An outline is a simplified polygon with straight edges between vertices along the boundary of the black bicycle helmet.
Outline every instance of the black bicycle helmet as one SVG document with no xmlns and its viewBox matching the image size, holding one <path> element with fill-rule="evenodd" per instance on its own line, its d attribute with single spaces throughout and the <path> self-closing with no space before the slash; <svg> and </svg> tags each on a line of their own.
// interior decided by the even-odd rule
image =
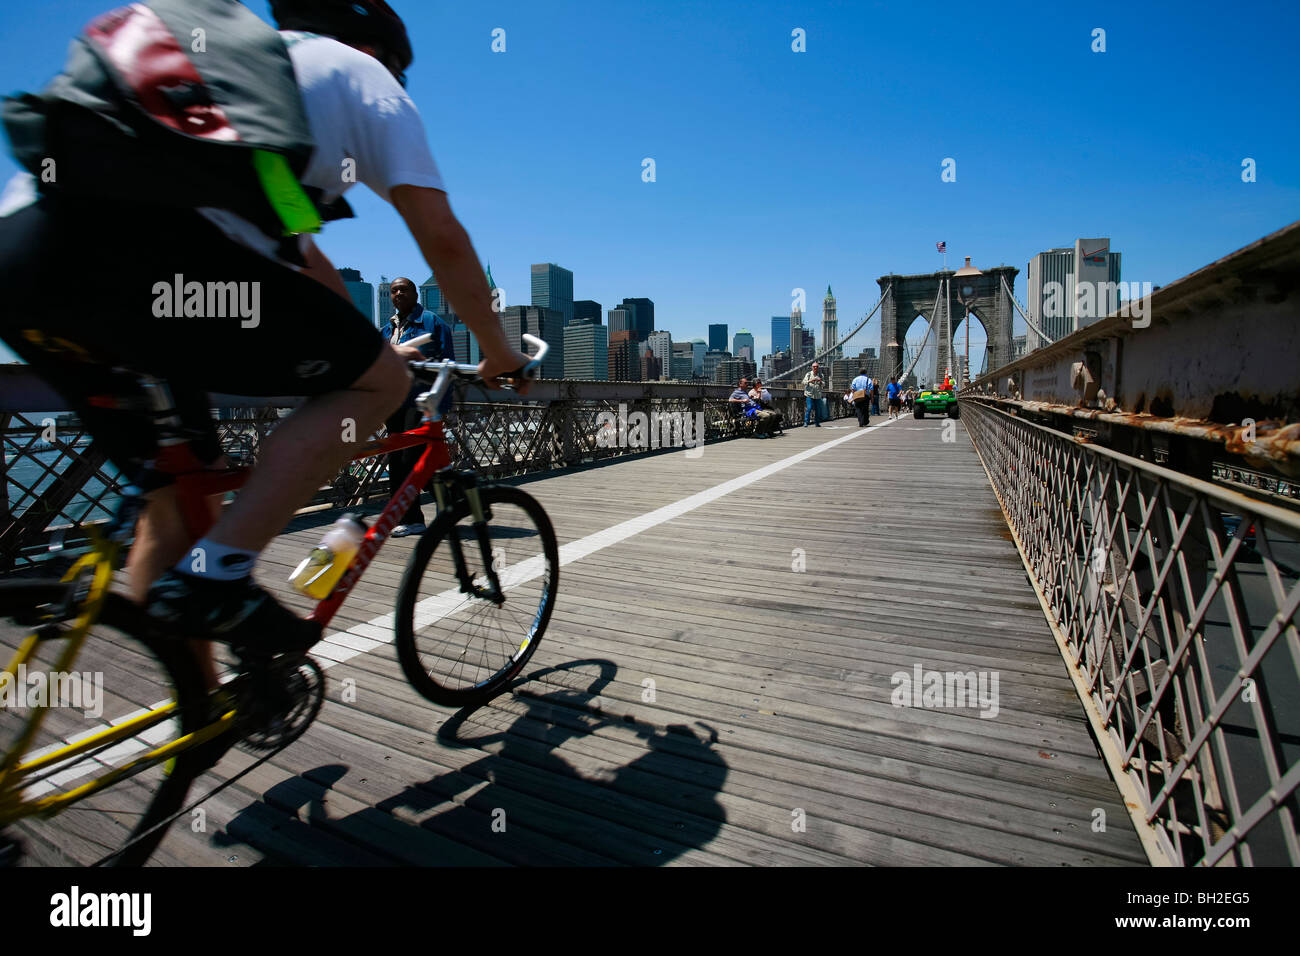
<svg viewBox="0 0 1300 956">
<path fill-rule="evenodd" d="M 414 58 L 406 29 L 401 19 L 384 0 L 270 0 L 271 13 L 280 29 L 309 31 L 333 37 L 351 45 L 372 45 L 381 49 L 391 61 L 388 66 L 398 74 L 404 74 Z"/>
</svg>

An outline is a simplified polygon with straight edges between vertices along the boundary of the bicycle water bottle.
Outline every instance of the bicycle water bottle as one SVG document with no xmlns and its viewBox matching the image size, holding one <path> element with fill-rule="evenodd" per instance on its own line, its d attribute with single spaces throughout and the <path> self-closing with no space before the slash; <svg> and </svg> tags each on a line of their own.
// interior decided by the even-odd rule
<svg viewBox="0 0 1300 956">
<path fill-rule="evenodd" d="M 366 525 L 354 515 L 348 513 L 336 521 L 325 533 L 318 544 L 290 575 L 289 582 L 300 592 L 318 600 L 327 597 L 353 560 L 368 529 Z"/>
</svg>

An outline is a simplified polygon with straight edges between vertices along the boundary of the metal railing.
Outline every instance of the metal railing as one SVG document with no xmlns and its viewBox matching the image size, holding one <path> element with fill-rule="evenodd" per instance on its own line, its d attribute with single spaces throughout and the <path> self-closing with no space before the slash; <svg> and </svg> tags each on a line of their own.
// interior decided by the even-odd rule
<svg viewBox="0 0 1300 956">
<path fill-rule="evenodd" d="M 977 398 L 963 398 L 960 415 L 979 452 L 1100 744 L 1153 863 L 1276 865 L 1300 863 L 1296 790 L 1300 782 L 1300 638 L 1296 630 L 1300 596 L 1300 517 L 1284 508 L 1028 422 Z"/>
<path fill-rule="evenodd" d="M 535 382 L 526 401 L 474 388 L 459 396 L 447 415 L 449 452 L 456 468 L 472 467 L 485 477 L 500 479 L 560 469 L 630 455 L 649 453 L 685 438 L 676 430 L 684 415 L 703 415 L 705 443 L 740 435 L 727 386 L 613 382 Z M 25 369 L 9 369 L 0 378 L 0 430 L 5 456 L 0 482 L 0 572 L 38 563 L 54 552 L 84 545 L 88 527 L 107 518 L 120 492 L 120 478 L 74 416 L 58 411 L 63 406 Z M 266 437 L 293 407 L 286 398 L 260 402 L 240 398 L 238 407 L 226 407 L 217 423 L 223 449 L 240 464 L 255 464 Z M 386 456 L 345 464 L 306 507 L 349 507 L 389 495 Z M 774 407 L 782 413 L 787 428 L 801 425 L 804 414 L 801 390 L 772 388 Z M 832 418 L 848 414 L 837 396 L 827 396 Z M 44 412 L 18 411 L 23 406 L 52 409 Z M 637 414 L 646 416 L 639 433 Z"/>
</svg>

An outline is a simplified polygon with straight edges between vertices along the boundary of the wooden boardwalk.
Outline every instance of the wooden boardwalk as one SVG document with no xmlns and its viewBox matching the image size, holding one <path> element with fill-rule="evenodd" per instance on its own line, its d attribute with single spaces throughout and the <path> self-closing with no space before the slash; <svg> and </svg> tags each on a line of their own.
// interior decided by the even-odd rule
<svg viewBox="0 0 1300 956">
<path fill-rule="evenodd" d="M 695 495 L 694 508 L 563 565 L 551 624 L 516 690 L 467 715 L 436 708 L 408 688 L 389 644 L 358 653 L 352 638 L 334 633 L 319 651 L 333 660 L 322 717 L 298 742 L 206 804 L 205 833 L 178 822 L 154 859 L 158 865 L 355 864 L 622 864 L 1145 865 L 1146 857 L 1089 734 L 1085 717 L 975 452 L 961 425 L 946 443 L 944 421 L 907 419 L 864 431 L 845 419 L 768 441 L 738 440 L 707 446 L 700 458 L 673 451 L 524 482 L 549 511 L 563 546 Z M 912 675 L 922 672 L 973 672 L 998 679 L 996 707 L 894 707 L 894 674 Z M 333 624 L 336 632 L 390 611 L 411 538 L 389 542 Z M 258 576 L 289 603 L 302 603 L 283 581 L 334 514 L 301 518 L 265 555 Z M 253 761 L 233 752 L 199 786 L 210 786 Z M 339 696 L 348 678 L 356 699 Z"/>
</svg>

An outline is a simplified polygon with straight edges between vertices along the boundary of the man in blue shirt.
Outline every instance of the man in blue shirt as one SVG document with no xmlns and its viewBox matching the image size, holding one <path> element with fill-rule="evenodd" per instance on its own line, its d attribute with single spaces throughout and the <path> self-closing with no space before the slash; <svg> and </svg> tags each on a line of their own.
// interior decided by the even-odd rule
<svg viewBox="0 0 1300 956">
<path fill-rule="evenodd" d="M 454 357 L 454 346 L 451 329 L 438 315 L 423 308 L 418 299 L 416 287 L 410 278 L 398 277 L 390 284 L 390 297 L 395 313 L 380 329 L 383 339 L 396 346 L 414 337 L 427 333 L 431 334 L 430 340 L 419 348 L 427 359 L 435 361 Z M 389 435 L 410 430 L 419 426 L 423 414 L 415 404 L 414 398 L 427 387 L 418 381 L 413 384 L 405 403 L 386 420 Z M 417 446 L 391 453 L 389 457 L 390 492 L 395 495 L 417 463 L 424 449 Z M 401 522 L 391 533 L 392 538 L 423 533 L 427 529 L 417 496 L 412 502 Z"/>
<path fill-rule="evenodd" d="M 901 394 L 902 390 L 901 385 L 897 383 L 895 378 L 892 375 L 886 388 L 890 420 L 899 417 L 901 406 Z"/>
<path fill-rule="evenodd" d="M 861 397 L 854 400 L 854 407 L 858 419 L 859 427 L 865 427 L 869 424 L 871 380 L 864 369 L 860 369 L 859 373 L 849 385 L 851 394 L 862 392 Z"/>
</svg>

